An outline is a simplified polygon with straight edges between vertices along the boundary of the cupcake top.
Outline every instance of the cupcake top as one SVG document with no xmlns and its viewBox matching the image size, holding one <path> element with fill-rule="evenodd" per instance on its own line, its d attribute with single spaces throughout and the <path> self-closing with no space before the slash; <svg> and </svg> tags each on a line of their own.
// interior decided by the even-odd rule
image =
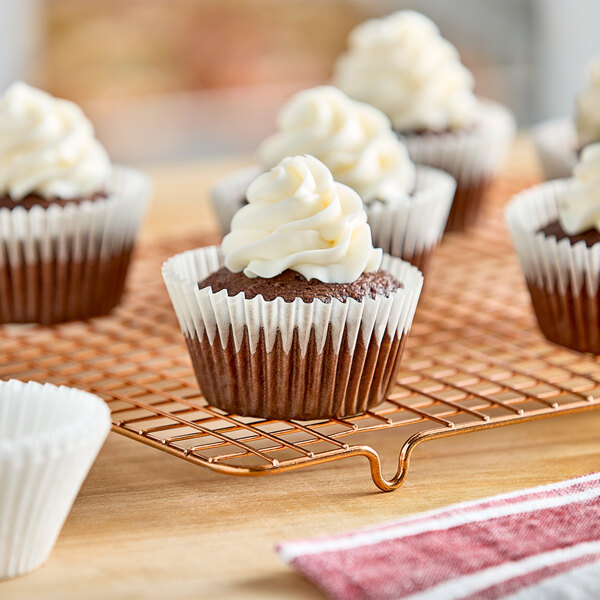
<svg viewBox="0 0 600 600">
<path fill-rule="evenodd" d="M 333 86 L 320 86 L 297 93 L 285 104 L 278 117 L 278 132 L 263 142 L 259 148 L 259 158 L 264 168 L 271 168 L 285 157 L 302 154 L 310 154 L 322 161 L 331 171 L 335 180 L 354 189 L 366 203 L 374 200 L 387 201 L 406 196 L 412 192 L 415 182 L 415 168 L 404 145 L 399 141 L 392 130 L 390 121 L 381 111 L 364 103 L 353 100 Z"/>
<path fill-rule="evenodd" d="M 587 69 L 588 83 L 587 87 L 578 97 L 576 103 L 576 127 L 578 139 L 581 146 L 584 146 L 590 143 L 600 141 L 600 55 L 589 62 Z"/>
<path fill-rule="evenodd" d="M 317 279 L 325 283 L 348 283 L 356 280 L 362 273 L 376 271 L 381 264 L 382 250 L 373 248 L 370 228 L 361 198 L 353 189 L 335 181 L 329 169 L 315 157 L 307 155 L 285 158 L 269 171 L 262 174 L 249 185 L 247 192 L 248 204 L 241 208 L 232 219 L 231 231 L 224 239 L 222 245 L 226 268 L 233 272 L 242 272 L 248 277 L 272 278 L 289 269 L 298 272 L 308 280 Z"/>
<path fill-rule="evenodd" d="M 402 132 L 423 131 L 442 131 L 464 127 L 473 122 L 476 111 L 477 101 L 473 93 L 474 79 L 471 73 L 461 62 L 458 52 L 454 46 L 441 36 L 437 25 L 427 17 L 415 11 L 402 10 L 381 19 L 371 19 L 359 25 L 350 33 L 348 50 L 337 61 L 334 71 L 334 83 L 351 97 L 368 103 L 378 108 L 390 117 L 395 129 Z"/>
<path fill-rule="evenodd" d="M 573 172 L 574 180 L 573 184 L 558 201 L 559 222 L 564 231 L 570 235 L 576 235 L 592 229 L 600 230 L 600 143 L 596 143 L 586 146 L 582 151 L 580 159 Z"/>
<path fill-rule="evenodd" d="M 21 82 L 16 82 L 9 87 L 0 98 L 0 194 L 16 202 L 29 195 L 35 195 L 47 199 L 76 199 L 88 196 L 103 190 L 110 174 L 110 162 L 104 147 L 95 139 L 93 127 L 80 108 L 72 102 L 55 98 L 44 92 Z"/>
</svg>

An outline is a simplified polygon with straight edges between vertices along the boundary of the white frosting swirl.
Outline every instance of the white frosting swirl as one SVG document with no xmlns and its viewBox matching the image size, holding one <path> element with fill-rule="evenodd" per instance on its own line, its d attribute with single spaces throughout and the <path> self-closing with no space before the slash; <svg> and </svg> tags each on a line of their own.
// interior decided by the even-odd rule
<svg viewBox="0 0 600 600">
<path fill-rule="evenodd" d="M 587 146 L 582 151 L 580 161 L 573 170 L 574 180 L 573 186 L 568 189 L 558 201 L 559 221 L 564 231 L 570 235 L 575 235 L 594 228 L 600 231 L 600 143 L 595 143 Z"/>
<path fill-rule="evenodd" d="M 578 97 L 576 103 L 576 127 L 579 143 L 583 146 L 593 142 L 600 141 L 600 55 L 589 63 L 587 68 L 588 82 L 588 86 Z"/>
<path fill-rule="evenodd" d="M 382 259 L 382 250 L 373 248 L 371 234 L 363 204 L 357 193 L 345 185 L 335 182 L 329 169 L 316 158 L 308 155 L 284 158 L 276 167 L 261 175 L 250 184 L 247 191 L 248 204 L 240 209 L 233 218 L 230 232 L 224 239 L 222 245 L 226 267 L 233 272 L 243 271 L 246 276 L 272 278 L 288 269 L 299 272 L 308 280 L 314 278 L 326 283 L 346 283 L 354 281 L 363 273 L 378 270 Z"/>
<path fill-rule="evenodd" d="M 349 37 L 349 50 L 338 59 L 334 71 L 334 83 L 350 96 L 375 106 L 389 116 L 395 128 L 404 132 L 422 130 L 438 131 L 465 126 L 472 122 L 477 101 L 473 93 L 474 79 L 470 72 L 461 62 L 456 48 L 441 36 L 438 27 L 427 17 L 415 11 L 403 10 L 392 14 L 382 19 L 371 19 L 361 24 L 352 31 Z"/>
<path fill-rule="evenodd" d="M 260 145 L 259 152 L 260 161 L 265 168 L 271 168 L 286 156 L 310 154 L 322 161 L 331 171 L 335 180 L 354 189 L 366 203 L 375 199 L 386 201 L 406 196 L 413 190 L 415 182 L 415 168 L 404 145 L 399 141 L 392 130 L 390 121 L 381 111 L 366 104 L 352 100 L 341 91 L 331 86 L 322 86 L 299 92 L 283 108 L 278 117 L 278 132 Z"/>
<path fill-rule="evenodd" d="M 21 82 L 16 82 L 10 86 L 0 98 L 0 194 L 7 194 L 16 202 L 32 192 L 48 199 L 55 197 L 66 199 L 83 196 L 102 190 L 110 174 L 110 163 L 107 153 L 95 138 L 92 125 L 77 105 L 67 100 L 57 99 L 42 91 Z"/>
</svg>

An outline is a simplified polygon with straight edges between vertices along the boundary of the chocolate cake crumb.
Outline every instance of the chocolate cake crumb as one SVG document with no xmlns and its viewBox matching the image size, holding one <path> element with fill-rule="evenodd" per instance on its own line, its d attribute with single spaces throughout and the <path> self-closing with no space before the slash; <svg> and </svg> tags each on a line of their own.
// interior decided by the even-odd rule
<svg viewBox="0 0 600 600">
<path fill-rule="evenodd" d="M 542 233 L 548 237 L 556 237 L 557 241 L 564 239 L 568 239 L 572 245 L 581 241 L 585 242 L 587 247 L 591 247 L 600 241 L 600 233 L 594 228 L 575 235 L 569 235 L 562 227 L 559 221 L 556 220 L 551 222 L 544 227 L 540 228 L 536 233 Z"/>
<path fill-rule="evenodd" d="M 46 198 L 37 194 L 30 194 L 18 200 L 14 200 L 8 195 L 0 195 L 0 208 L 7 208 L 12 210 L 18 207 L 22 207 L 26 210 L 30 210 L 33 206 L 39 206 L 44 209 L 54 205 L 63 206 L 70 204 L 80 204 L 85 201 L 94 201 L 107 198 L 107 193 L 103 191 L 99 191 L 89 195 L 67 199 L 58 197 Z"/>
<path fill-rule="evenodd" d="M 395 290 L 402 288 L 402 284 L 391 274 L 381 270 L 376 272 L 364 273 L 355 281 L 348 283 L 325 283 L 315 279 L 308 280 L 298 272 L 287 270 L 272 278 L 250 278 L 241 273 L 234 273 L 223 267 L 198 283 L 200 289 L 211 287 L 214 293 L 225 289 L 230 297 L 243 292 L 248 300 L 260 295 L 266 300 L 270 301 L 280 297 L 286 302 L 293 302 L 296 298 L 300 298 L 305 302 L 309 303 L 316 299 L 328 303 L 333 299 L 337 299 L 343 302 L 349 298 L 359 301 L 365 298 L 374 298 L 379 295 L 387 296 Z"/>
</svg>

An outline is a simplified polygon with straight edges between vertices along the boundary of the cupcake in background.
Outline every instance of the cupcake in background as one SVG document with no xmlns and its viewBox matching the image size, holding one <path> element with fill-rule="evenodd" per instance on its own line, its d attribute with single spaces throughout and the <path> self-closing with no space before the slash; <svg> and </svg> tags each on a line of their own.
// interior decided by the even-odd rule
<svg viewBox="0 0 600 600">
<path fill-rule="evenodd" d="M 259 146 L 258 155 L 261 167 L 234 173 L 218 184 L 213 191 L 213 200 L 225 231 L 228 231 L 231 214 L 241 206 L 247 185 L 259 172 L 272 168 L 288 155 L 310 154 L 321 160 L 331 171 L 335 180 L 352 188 L 359 194 L 365 205 L 375 245 L 392 255 L 405 259 L 424 271 L 432 250 L 441 238 L 452 200 L 455 184 L 450 175 L 429 167 L 415 166 L 409 157 L 406 148 L 392 131 L 389 119 L 380 111 L 371 106 L 351 99 L 338 89 L 330 86 L 321 86 L 297 93 L 283 106 L 278 119 L 278 131 Z"/>
<path fill-rule="evenodd" d="M 112 166 L 105 150 L 95 138 L 92 125 L 78 106 L 69 101 L 55 98 L 22 82 L 15 82 L 0 96 L 0 323 L 37 323 L 48 324 L 106 314 L 117 305 L 121 297 L 137 231 L 149 194 L 149 183 L 145 175 L 134 169 Z"/>
<path fill-rule="evenodd" d="M 399 11 L 381 19 L 372 19 L 361 24 L 349 34 L 349 48 L 335 63 L 333 82 L 351 97 L 377 107 L 389 117 L 395 130 L 405 144 L 414 162 L 439 168 L 451 174 L 458 182 L 446 230 L 462 230 L 475 223 L 489 183 L 502 166 L 514 135 L 515 125 L 511 112 L 499 104 L 477 98 L 473 93 L 474 81 L 472 74 L 462 65 L 456 48 L 441 36 L 438 27 L 428 18 L 416 11 Z"/>
<path fill-rule="evenodd" d="M 582 148 L 591 143 L 600 142 L 600 56 L 596 56 L 589 64 L 587 68 L 588 83 L 587 88 L 576 98 L 576 107 L 575 122 L 577 135 L 578 147 Z"/>
<path fill-rule="evenodd" d="M 333 174 L 335 180 L 354 189 L 366 204 L 373 202 L 407 198 L 415 188 L 415 166 L 409 157 L 405 146 L 396 139 L 389 120 L 381 111 L 367 104 L 353 100 L 334 86 L 320 86 L 297 93 L 282 108 L 278 116 L 278 131 L 259 146 L 258 155 L 262 166 L 266 169 L 274 168 L 284 157 L 309 153 L 323 162 Z"/>
<path fill-rule="evenodd" d="M 568 178 L 577 162 L 578 155 L 582 148 L 589 144 L 600 141 L 600 55 L 589 62 L 586 69 L 587 77 L 587 86 L 577 97 L 575 103 L 575 116 L 574 121 L 570 118 L 551 119 L 535 126 L 532 130 L 532 136 L 537 149 L 543 173 L 546 179 Z"/>
<path fill-rule="evenodd" d="M 267 418 L 316 419 L 360 413 L 381 403 L 394 385 L 402 351 L 415 312 L 423 281 L 421 273 L 408 263 L 375 250 L 362 200 L 354 190 L 336 181 L 325 164 L 311 156 L 286 157 L 271 170 L 258 176 L 247 189 L 247 204 L 236 213 L 229 234 L 224 238 L 222 248 L 201 248 L 172 257 L 163 266 L 162 273 L 192 357 L 192 363 L 201 389 L 209 403 L 231 413 Z"/>
<path fill-rule="evenodd" d="M 600 142 L 585 146 L 571 179 L 560 179 L 547 182 L 520 193 L 510 201 L 506 214 L 510 231 L 521 262 L 539 326 L 545 336 L 553 342 L 583 352 L 600 353 L 600 297 L 598 288 L 600 277 Z"/>
</svg>

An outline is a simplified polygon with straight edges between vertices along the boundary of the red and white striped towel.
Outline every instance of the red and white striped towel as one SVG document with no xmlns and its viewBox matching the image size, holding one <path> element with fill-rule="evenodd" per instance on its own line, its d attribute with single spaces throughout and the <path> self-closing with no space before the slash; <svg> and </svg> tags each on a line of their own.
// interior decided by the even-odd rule
<svg viewBox="0 0 600 600">
<path fill-rule="evenodd" d="M 331 537 L 282 543 L 276 548 L 281 557 L 334 600 L 410 600 L 491 599 L 508 598 L 516 600 L 600 599 L 600 472 L 570 480 L 472 502 L 462 503 L 373 527 Z"/>
</svg>

